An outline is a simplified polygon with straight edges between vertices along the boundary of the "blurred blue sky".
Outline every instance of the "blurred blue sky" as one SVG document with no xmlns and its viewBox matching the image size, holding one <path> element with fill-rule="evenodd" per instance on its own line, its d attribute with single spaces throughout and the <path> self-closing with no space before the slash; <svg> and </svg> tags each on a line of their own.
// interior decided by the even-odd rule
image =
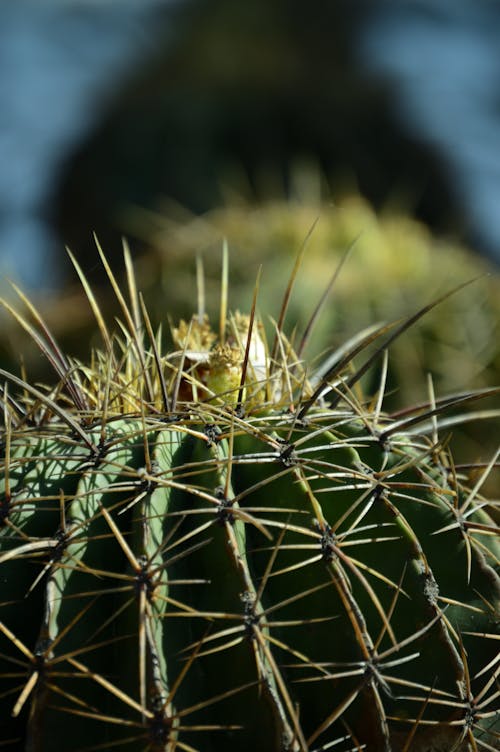
<svg viewBox="0 0 500 752">
<path fill-rule="evenodd" d="M 416 138 L 435 147 L 446 166 L 452 190 L 464 213 L 465 223 L 472 243 L 500 264 L 500 2 L 496 0 L 376 0 L 367 14 L 358 41 L 358 59 L 369 73 L 379 75 L 391 84 L 394 103 L 394 113 L 404 127 Z"/>
<path fill-rule="evenodd" d="M 53 266 L 55 237 L 51 228 L 50 216 L 52 191 L 68 153 L 82 140 L 95 123 L 122 79 L 155 50 L 155 44 L 166 31 L 164 23 L 159 24 L 156 11 L 172 4 L 170 0 L 2 0 L 0 8 L 0 266 L 2 274 L 9 274 L 31 287 L 57 285 L 57 269 Z"/>
<path fill-rule="evenodd" d="M 64 161 L 95 124 L 106 105 L 128 73 L 154 53 L 169 31 L 165 10 L 174 4 L 167 0 L 1 0 L 0 17 L 0 270 L 30 287 L 57 285 L 57 270 L 53 264 L 55 244 L 60 242 L 51 227 L 51 199 Z M 495 0 L 374 0 L 364 4 L 365 10 L 355 40 L 354 58 L 368 77 L 378 77 L 391 85 L 394 116 L 412 137 L 437 149 L 445 164 L 451 188 L 463 213 L 470 238 L 486 253 L 500 262 L 500 3 Z"/>
</svg>

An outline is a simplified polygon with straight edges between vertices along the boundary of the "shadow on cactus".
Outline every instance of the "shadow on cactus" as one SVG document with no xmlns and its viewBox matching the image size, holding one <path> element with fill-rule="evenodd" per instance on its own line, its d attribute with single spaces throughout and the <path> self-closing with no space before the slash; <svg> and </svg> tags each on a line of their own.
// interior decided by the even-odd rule
<svg viewBox="0 0 500 752">
<path fill-rule="evenodd" d="M 482 485 L 497 463 L 498 454 L 476 469 L 476 482 L 469 488 L 449 449 L 446 412 L 499 391 L 485 390 L 438 400 L 429 388 L 429 402 L 393 417 L 383 411 L 388 346 L 439 301 L 396 324 L 370 327 L 314 371 L 303 361 L 304 339 L 296 344 L 283 333 L 287 307 L 300 259 L 296 263 L 273 336 L 267 339 L 257 313 L 258 284 L 249 315 L 227 313 L 227 267 L 224 263 L 219 323 L 212 328 L 205 311 L 201 284 L 197 314 L 172 329 L 173 348 L 165 354 L 161 331 L 154 332 L 127 254 L 128 291 L 122 294 L 102 252 L 101 257 L 124 314 L 116 332 L 110 332 L 86 279 L 75 262 L 102 336 L 103 348 L 84 365 L 63 354 L 35 308 L 20 294 L 35 324 L 4 303 L 50 361 L 59 379 L 54 387 L 43 387 L 4 371 L 0 526 L 0 748 L 36 751 L 112 750 L 205 752 L 210 750 L 419 752 L 497 750 L 500 743 L 498 633 L 500 543 Z M 368 397 L 361 392 L 362 376 L 379 362 L 380 389 Z"/>
</svg>

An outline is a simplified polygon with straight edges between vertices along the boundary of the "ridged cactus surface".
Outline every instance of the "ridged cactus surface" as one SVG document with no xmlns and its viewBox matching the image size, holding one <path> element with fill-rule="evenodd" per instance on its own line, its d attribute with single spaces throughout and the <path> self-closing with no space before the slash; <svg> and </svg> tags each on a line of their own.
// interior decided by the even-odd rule
<svg viewBox="0 0 500 752">
<path fill-rule="evenodd" d="M 0 749 L 48 752 L 87 750 L 320 752 L 441 752 L 500 749 L 498 631 L 500 543 L 480 487 L 496 460 L 478 469 L 470 487 L 438 433 L 439 401 L 396 418 L 383 414 L 383 384 L 373 399 L 363 399 L 358 385 L 364 368 L 352 365 L 369 343 L 387 335 L 385 327 L 364 336 L 317 378 L 297 356 L 279 327 L 274 343 L 266 344 L 256 316 L 222 316 L 217 336 L 202 313 L 173 330 L 174 351 L 164 356 L 130 276 L 130 305 L 121 297 L 125 318 L 118 337 L 110 334 L 89 291 L 106 347 L 84 366 L 62 355 L 39 316 L 35 337 L 60 376 L 58 386 L 46 389 L 4 372 L 0 526 Z"/>
</svg>

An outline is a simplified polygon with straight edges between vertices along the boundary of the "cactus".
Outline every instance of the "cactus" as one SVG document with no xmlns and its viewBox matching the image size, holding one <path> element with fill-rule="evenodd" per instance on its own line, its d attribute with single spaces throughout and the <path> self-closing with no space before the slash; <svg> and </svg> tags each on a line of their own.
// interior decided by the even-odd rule
<svg viewBox="0 0 500 752">
<path fill-rule="evenodd" d="M 427 316 L 422 324 L 393 344 L 390 365 L 390 385 L 397 388 L 388 398 L 393 409 L 427 396 L 426 373 L 431 370 L 439 393 L 456 392 L 471 383 L 485 387 L 497 384 L 500 372 L 499 333 L 498 270 L 477 255 L 430 232 L 427 227 L 390 207 L 377 213 L 360 196 L 317 202 L 304 189 L 305 201 L 269 201 L 262 204 L 248 203 L 220 207 L 202 216 L 168 215 L 155 216 L 142 211 L 128 215 L 129 226 L 154 252 L 141 262 L 141 287 L 146 288 L 151 307 L 168 296 L 172 306 L 189 315 L 176 275 L 171 274 L 172 263 L 189 286 L 191 254 L 202 249 L 206 250 L 207 296 L 214 308 L 218 295 L 217 249 L 225 236 L 233 250 L 231 299 L 251 304 L 252 278 L 249 274 L 249 261 L 256 268 L 261 262 L 267 270 L 258 293 L 262 306 L 269 310 L 280 295 L 283 265 L 290 263 L 291 250 L 299 246 L 314 225 L 307 242 L 308 263 L 298 281 L 298 292 L 291 301 L 289 313 L 301 327 L 306 325 L 309 314 L 309 301 L 320 296 L 331 268 L 348 247 L 352 246 L 350 262 L 344 266 L 329 305 L 318 322 L 311 340 L 311 352 L 318 351 L 351 336 L 370 320 L 397 318 L 413 307 L 419 308 L 421 299 L 440 294 L 440 281 L 451 287 L 462 279 L 484 273 L 484 280 L 447 300 Z M 313 183 L 321 179 L 313 174 L 306 177 Z"/>
<path fill-rule="evenodd" d="M 64 355 L 34 306 L 21 294 L 37 326 L 4 302 L 49 359 L 59 377 L 55 386 L 43 387 L 3 370 L 2 489 L 0 514 L 0 747 L 43 752 L 91 750 L 320 752 L 436 752 L 497 750 L 500 744 L 498 630 L 500 544 L 496 527 L 480 488 L 495 466 L 497 456 L 475 469 L 475 481 L 469 487 L 465 470 L 454 465 L 448 441 L 438 433 L 443 412 L 484 396 L 474 392 L 439 401 L 430 392 L 429 403 L 394 417 L 383 412 L 386 348 L 432 305 L 394 326 L 371 327 L 316 370 L 309 368 L 283 330 L 291 282 L 272 338 L 267 338 L 256 312 L 257 286 L 249 316 L 227 314 L 223 292 L 219 325 L 213 330 L 200 299 L 196 315 L 172 328 L 173 350 L 163 354 L 161 332 L 154 332 L 126 253 L 130 299 L 127 303 L 102 252 L 102 259 L 123 312 L 123 323 L 111 334 L 88 283 L 75 262 L 103 338 L 103 351 L 94 351 L 86 365 Z M 361 392 L 362 377 L 381 356 L 379 391 L 369 399 Z"/>
</svg>

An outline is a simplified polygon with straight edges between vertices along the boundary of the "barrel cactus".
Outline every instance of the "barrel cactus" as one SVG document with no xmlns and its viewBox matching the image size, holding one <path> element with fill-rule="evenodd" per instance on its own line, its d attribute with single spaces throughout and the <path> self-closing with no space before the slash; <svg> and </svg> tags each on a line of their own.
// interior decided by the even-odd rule
<svg viewBox="0 0 500 752">
<path fill-rule="evenodd" d="M 104 342 L 85 365 L 62 353 L 40 316 L 24 295 L 35 325 L 5 303 L 51 361 L 58 376 L 56 386 L 44 387 L 2 370 L 3 409 L 0 531 L 0 748 L 46 752 L 86 750 L 222 752 L 226 750 L 416 752 L 500 749 L 498 629 L 500 545 L 489 502 L 480 491 L 497 458 L 471 470 L 454 466 L 447 435 L 439 432 L 443 411 L 479 397 L 474 393 L 436 400 L 395 416 L 383 413 L 385 348 L 426 310 L 393 327 L 372 327 L 318 368 L 309 367 L 283 331 L 288 291 L 274 335 L 267 341 L 254 304 L 249 315 L 227 314 L 223 303 L 218 325 L 212 328 L 201 303 L 191 320 L 172 327 L 173 350 L 163 353 L 161 334 L 154 332 L 127 257 L 129 301 L 106 267 L 124 314 L 116 333 L 110 332 L 85 277 L 80 273 Z M 359 387 L 363 376 L 379 355 L 382 361 L 379 392 L 368 399 Z"/>
</svg>

